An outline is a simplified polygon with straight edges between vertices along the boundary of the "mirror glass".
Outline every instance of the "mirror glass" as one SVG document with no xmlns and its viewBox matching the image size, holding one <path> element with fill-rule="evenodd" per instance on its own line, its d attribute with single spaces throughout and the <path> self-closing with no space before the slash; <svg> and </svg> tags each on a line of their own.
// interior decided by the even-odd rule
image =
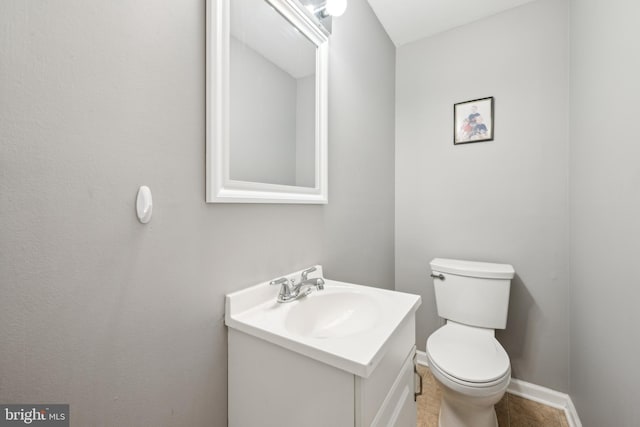
<svg viewBox="0 0 640 427">
<path fill-rule="evenodd" d="M 229 85 L 229 176 L 230 180 L 304 187 L 316 187 L 316 45 L 311 41 L 265 0 L 230 0 Z"/>
</svg>

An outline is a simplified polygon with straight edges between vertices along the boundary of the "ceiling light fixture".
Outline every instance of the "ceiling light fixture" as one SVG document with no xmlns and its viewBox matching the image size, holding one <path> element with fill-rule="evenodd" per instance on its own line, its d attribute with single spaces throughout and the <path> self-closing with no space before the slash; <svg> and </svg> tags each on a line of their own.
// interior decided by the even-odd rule
<svg viewBox="0 0 640 427">
<path fill-rule="evenodd" d="M 347 0 L 327 0 L 324 9 L 324 13 L 331 16 L 338 17 L 344 14 L 347 7 Z"/>
<path fill-rule="evenodd" d="M 347 7 L 347 0 L 301 0 L 307 9 L 316 20 L 321 27 L 329 34 L 332 32 L 332 18 L 343 15 Z"/>
</svg>

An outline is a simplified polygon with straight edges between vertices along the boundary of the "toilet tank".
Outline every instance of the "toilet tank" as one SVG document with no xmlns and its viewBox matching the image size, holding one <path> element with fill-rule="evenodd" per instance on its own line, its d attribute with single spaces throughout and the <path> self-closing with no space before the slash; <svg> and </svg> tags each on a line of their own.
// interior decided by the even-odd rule
<svg viewBox="0 0 640 427">
<path fill-rule="evenodd" d="M 430 262 L 434 284 L 438 315 L 443 318 L 468 325 L 492 329 L 505 329 L 506 325 L 511 281 L 515 273 L 512 265 L 437 258 Z"/>
</svg>

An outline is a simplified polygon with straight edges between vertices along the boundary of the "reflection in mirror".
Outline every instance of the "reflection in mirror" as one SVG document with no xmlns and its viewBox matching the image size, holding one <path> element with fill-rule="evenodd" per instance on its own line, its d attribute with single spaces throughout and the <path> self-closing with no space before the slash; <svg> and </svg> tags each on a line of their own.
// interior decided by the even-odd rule
<svg viewBox="0 0 640 427">
<path fill-rule="evenodd" d="M 229 157 L 229 176 L 232 180 L 315 188 L 316 142 L 316 46 L 277 11 L 264 0 L 231 0 L 230 5 L 230 69 Z"/>
</svg>

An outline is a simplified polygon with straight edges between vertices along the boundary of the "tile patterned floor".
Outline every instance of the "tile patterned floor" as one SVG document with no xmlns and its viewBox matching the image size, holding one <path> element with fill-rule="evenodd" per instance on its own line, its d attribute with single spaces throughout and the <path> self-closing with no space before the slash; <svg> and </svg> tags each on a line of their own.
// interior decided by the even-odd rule
<svg viewBox="0 0 640 427">
<path fill-rule="evenodd" d="M 496 406 L 496 411 L 500 427 L 569 427 L 563 411 L 507 393 Z M 430 372 L 428 368 L 419 365 L 418 370 L 423 379 L 423 395 L 418 397 L 418 420 L 417 427 L 437 427 L 441 393 L 440 387 Z"/>
</svg>

